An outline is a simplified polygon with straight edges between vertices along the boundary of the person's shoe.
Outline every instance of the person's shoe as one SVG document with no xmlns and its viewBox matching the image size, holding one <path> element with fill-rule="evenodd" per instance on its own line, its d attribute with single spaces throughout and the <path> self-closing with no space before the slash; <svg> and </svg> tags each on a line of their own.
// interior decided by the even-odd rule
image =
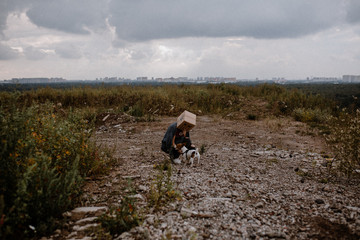
<svg viewBox="0 0 360 240">
<path fill-rule="evenodd" d="M 174 164 L 181 164 L 181 160 L 178 158 L 177 158 L 173 160 Z"/>
</svg>

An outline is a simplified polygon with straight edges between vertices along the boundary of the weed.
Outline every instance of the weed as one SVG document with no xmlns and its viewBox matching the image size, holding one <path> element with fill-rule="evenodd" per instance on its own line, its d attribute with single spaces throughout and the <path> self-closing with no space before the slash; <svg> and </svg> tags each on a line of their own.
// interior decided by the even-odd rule
<svg viewBox="0 0 360 240">
<path fill-rule="evenodd" d="M 135 105 L 131 108 L 130 109 L 129 111 L 130 115 L 138 118 L 142 118 L 144 115 L 144 109 L 141 105 L 137 104 Z"/>
<path fill-rule="evenodd" d="M 272 131 L 278 132 L 279 131 L 285 126 L 288 125 L 288 119 L 275 117 L 271 116 L 267 117 L 266 117 L 264 121 L 266 126 Z"/>
<path fill-rule="evenodd" d="M 320 108 L 311 109 L 299 108 L 295 108 L 293 112 L 294 119 L 297 121 L 308 123 L 322 123 L 326 121 L 329 117 L 330 116 L 329 112 L 325 110 L 325 111 L 318 109 Z"/>
<path fill-rule="evenodd" d="M 332 130 L 331 134 L 326 137 L 327 142 L 334 152 L 335 156 L 332 162 L 334 168 L 344 174 L 349 178 L 354 177 L 360 175 L 360 110 L 358 109 L 354 115 L 350 114 L 343 110 L 339 116 L 331 118 L 331 122 Z"/>
<path fill-rule="evenodd" d="M 130 196 L 136 193 L 129 183 L 128 194 L 123 197 L 119 206 L 115 207 L 111 207 L 108 212 L 100 216 L 98 220 L 101 224 L 101 226 L 105 231 L 110 233 L 112 236 L 119 235 L 124 232 L 127 231 L 136 226 L 138 226 L 142 219 L 137 208 L 135 198 Z"/>
<path fill-rule="evenodd" d="M 271 159 L 267 159 L 266 162 L 266 163 L 270 165 L 275 164 L 276 164 L 280 161 L 276 158 L 269 158 Z"/>
<path fill-rule="evenodd" d="M 5 108 L 0 107 L 0 140 L 1 144 L 0 159 L 0 196 L 4 197 L 0 204 L 0 209 L 2 213 L 2 222 L 0 226 L 0 238 L 22 238 L 39 236 L 51 232 L 56 226 L 55 218 L 61 216 L 61 213 L 73 206 L 79 195 L 83 177 L 93 173 L 95 168 L 103 169 L 101 155 L 90 141 L 91 132 L 87 121 L 83 120 L 76 112 L 69 111 L 66 117 L 60 116 L 54 111 L 54 105 L 50 103 L 42 104 L 36 104 L 28 108 L 20 108 L 16 106 L 17 98 L 12 98 Z M 32 230 L 27 226 L 32 225 Z"/>
<path fill-rule="evenodd" d="M 154 166 L 157 170 L 158 168 L 158 172 L 150 187 L 150 191 L 148 195 L 148 199 L 149 207 L 153 208 L 156 210 L 158 210 L 167 203 L 173 201 L 177 199 L 181 199 L 180 193 L 176 190 L 172 181 L 171 182 L 172 169 L 170 161 L 166 160 L 162 164 Z"/>
<path fill-rule="evenodd" d="M 173 239 L 172 234 L 173 234 L 171 230 L 166 230 L 164 234 L 163 235 L 162 237 L 161 235 L 161 240 L 169 240 Z"/>
<path fill-rule="evenodd" d="M 18 93 L 19 97 L 19 106 L 22 105 L 30 106 L 35 102 L 43 103 L 49 101 L 55 104 L 60 103 L 66 109 L 73 107 L 78 108 L 97 109 L 114 108 L 128 113 L 136 118 L 151 121 L 154 114 L 163 115 L 177 115 L 187 108 L 191 112 L 222 114 L 241 110 L 241 104 L 245 98 L 260 98 L 268 102 L 268 106 L 277 115 L 287 115 L 292 114 L 293 110 L 298 108 L 311 109 L 332 109 L 332 102 L 318 95 L 305 94 L 301 91 L 296 89 L 288 90 L 280 86 L 267 84 L 255 86 L 240 86 L 229 84 L 211 85 L 190 85 L 176 86 L 172 85 L 154 86 L 120 86 L 106 87 L 102 86 L 98 87 L 81 87 L 69 89 L 58 89 L 46 88 Z M 0 104 L 7 103 L 9 98 L 11 98 L 13 93 L 0 93 Z M 87 118 L 89 121 L 94 115 L 89 112 Z"/>
<path fill-rule="evenodd" d="M 206 150 L 207 146 L 206 144 L 202 144 L 200 148 L 200 153 L 199 151 L 200 155 L 202 155 L 206 152 L 207 148 Z"/>
<path fill-rule="evenodd" d="M 297 172 L 296 170 L 296 174 L 302 177 L 311 177 L 311 175 L 308 170 L 304 169 L 299 169 Z"/>
<path fill-rule="evenodd" d="M 329 179 L 327 178 L 321 178 L 319 182 L 322 183 L 327 184 L 329 181 Z"/>
</svg>

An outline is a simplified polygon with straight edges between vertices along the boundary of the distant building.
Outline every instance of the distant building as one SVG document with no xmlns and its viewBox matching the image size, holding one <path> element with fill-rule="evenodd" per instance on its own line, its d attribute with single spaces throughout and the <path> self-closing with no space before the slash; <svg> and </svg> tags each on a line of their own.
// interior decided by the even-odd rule
<svg viewBox="0 0 360 240">
<path fill-rule="evenodd" d="M 106 77 L 102 79 L 100 79 L 104 82 L 114 82 L 118 81 L 118 78 L 116 77 Z"/>
<path fill-rule="evenodd" d="M 314 81 L 338 81 L 339 79 L 335 77 L 315 77 L 311 79 Z"/>
<path fill-rule="evenodd" d="M 227 78 L 225 77 L 205 77 L 204 80 L 208 82 L 220 83 L 223 82 L 236 82 L 236 78 L 232 77 Z"/>
<path fill-rule="evenodd" d="M 21 84 L 38 83 L 49 83 L 62 82 L 66 81 L 65 79 L 61 78 L 13 78 L 8 82 L 12 83 Z"/>
<path fill-rule="evenodd" d="M 224 81 L 227 82 L 236 82 L 236 78 L 235 77 L 231 77 L 229 78 L 224 78 Z"/>
<path fill-rule="evenodd" d="M 360 82 L 360 75 L 343 75 L 342 80 L 345 82 L 353 83 L 356 82 Z"/>
</svg>

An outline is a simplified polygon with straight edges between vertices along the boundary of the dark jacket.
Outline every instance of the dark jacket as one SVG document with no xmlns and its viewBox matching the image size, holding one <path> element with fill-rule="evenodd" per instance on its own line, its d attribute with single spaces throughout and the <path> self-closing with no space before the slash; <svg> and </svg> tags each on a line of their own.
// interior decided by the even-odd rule
<svg viewBox="0 0 360 240">
<path fill-rule="evenodd" d="M 172 146 L 172 140 L 174 135 L 176 131 L 177 122 L 176 124 L 176 122 L 172 124 L 168 127 L 168 128 L 163 138 L 161 146 L 161 150 L 167 153 L 169 153 L 170 149 Z"/>
<path fill-rule="evenodd" d="M 170 150 L 172 146 L 172 140 L 176 132 L 177 128 L 177 123 L 175 122 L 170 125 L 167 130 L 162 141 L 161 147 L 161 151 L 162 150 L 167 153 L 170 153 Z M 187 132 L 186 137 L 190 138 L 190 136 L 189 132 Z"/>
</svg>

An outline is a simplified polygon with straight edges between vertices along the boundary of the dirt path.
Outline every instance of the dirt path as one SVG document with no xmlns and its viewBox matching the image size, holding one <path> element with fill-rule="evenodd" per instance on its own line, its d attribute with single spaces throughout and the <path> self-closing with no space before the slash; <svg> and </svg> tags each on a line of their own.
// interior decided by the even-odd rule
<svg viewBox="0 0 360 240">
<path fill-rule="evenodd" d="M 174 166 L 172 178 L 182 196 L 182 200 L 173 202 L 158 211 L 149 211 L 142 225 L 122 234 L 117 239 L 282 239 L 358 239 L 360 235 L 360 188 L 353 185 L 325 183 L 325 160 L 322 154 L 327 152 L 324 144 L 306 125 L 286 119 L 270 119 L 255 121 L 237 119 L 227 120 L 214 116 L 198 116 L 197 125 L 191 132 L 192 141 L 198 146 L 205 146 L 205 152 L 201 157 L 201 164 L 191 167 L 184 163 Z M 169 158 L 166 154 L 160 151 L 160 142 L 167 128 L 176 118 L 165 117 L 153 122 L 138 123 L 134 122 L 113 121 L 104 127 L 100 127 L 95 136 L 97 143 L 116 149 L 116 156 L 119 160 L 117 164 L 107 176 L 89 182 L 84 190 L 83 205 L 93 207 L 117 205 L 124 192 L 128 177 L 132 178 L 138 194 L 139 206 L 145 206 L 151 182 L 156 171 L 153 166 Z M 77 218 L 68 224 L 68 231 L 60 230 L 55 238 L 76 238 L 91 239 L 95 233 L 74 233 L 74 224 Z"/>
</svg>

